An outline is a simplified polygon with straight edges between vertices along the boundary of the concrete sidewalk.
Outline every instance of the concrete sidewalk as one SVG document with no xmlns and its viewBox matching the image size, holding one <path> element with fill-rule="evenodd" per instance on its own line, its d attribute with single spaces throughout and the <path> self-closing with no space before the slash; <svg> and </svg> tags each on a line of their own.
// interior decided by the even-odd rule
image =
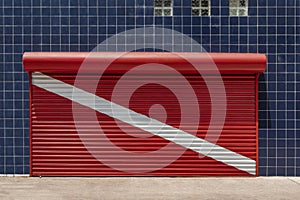
<svg viewBox="0 0 300 200">
<path fill-rule="evenodd" d="M 182 200 L 189 199 L 262 199 L 266 200 L 271 199 L 300 199 L 300 177 L 295 178 L 287 177 L 269 177 L 247 178 L 40 178 L 18 177 L 0 177 L 0 199 L 19 199 L 23 200 L 28 199 L 101 199 L 120 199 L 124 200 L 131 199 L 147 199 L 152 200 L 165 199 L 178 199 Z"/>
</svg>

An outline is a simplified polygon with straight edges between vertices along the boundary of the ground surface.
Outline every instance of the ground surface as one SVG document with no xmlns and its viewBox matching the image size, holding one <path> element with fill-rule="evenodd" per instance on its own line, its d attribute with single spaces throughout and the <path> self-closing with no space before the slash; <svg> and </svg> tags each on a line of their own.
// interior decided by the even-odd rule
<svg viewBox="0 0 300 200">
<path fill-rule="evenodd" d="M 295 178 L 289 177 L 269 177 L 247 178 L 40 178 L 18 177 L 0 177 L 0 199 L 19 199 L 23 200 L 28 199 L 101 199 L 120 199 L 124 200 L 131 199 L 147 199 L 152 200 L 165 199 L 178 199 L 182 200 L 187 199 L 262 199 L 300 199 L 300 177 Z"/>
</svg>

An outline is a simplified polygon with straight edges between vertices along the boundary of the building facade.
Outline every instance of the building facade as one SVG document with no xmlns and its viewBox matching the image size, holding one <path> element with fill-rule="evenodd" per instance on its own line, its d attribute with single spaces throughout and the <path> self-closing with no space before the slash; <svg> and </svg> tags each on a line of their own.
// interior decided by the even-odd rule
<svg viewBox="0 0 300 200">
<path fill-rule="evenodd" d="M 168 32 L 171 38 L 174 32 L 184 34 L 200 44 L 207 52 L 252 53 L 263 53 L 267 55 L 268 63 L 266 72 L 260 76 L 259 85 L 259 176 L 300 176 L 300 0 L 204 0 L 104 0 L 30 0 L 26 1 L 16 0 L 0 0 L 0 63 L 1 67 L 0 76 L 0 174 L 29 174 L 30 147 L 29 134 L 29 90 L 28 75 L 23 71 L 22 62 L 22 56 L 24 52 L 41 52 L 90 51 L 110 37 L 123 32 L 141 29 L 154 27 L 172 31 Z M 178 41 L 180 48 L 173 46 L 174 41 L 160 41 L 161 36 L 155 35 L 155 41 L 162 44 L 161 48 L 140 48 L 145 42 L 142 36 L 135 32 L 135 41 L 116 41 L 112 44 L 104 44 L 107 50 L 126 51 L 138 47 L 137 51 L 159 51 L 163 50 L 186 51 L 194 51 L 193 44 L 185 44 Z"/>
</svg>

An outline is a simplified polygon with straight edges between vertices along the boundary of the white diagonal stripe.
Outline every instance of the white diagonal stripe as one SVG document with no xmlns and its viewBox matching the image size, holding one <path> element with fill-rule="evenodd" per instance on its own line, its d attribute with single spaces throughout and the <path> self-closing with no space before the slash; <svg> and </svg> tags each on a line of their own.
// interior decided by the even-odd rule
<svg viewBox="0 0 300 200">
<path fill-rule="evenodd" d="M 34 72 L 32 75 L 32 84 L 39 87 L 75 102 L 99 112 L 124 122 L 172 142 L 201 154 L 207 156 L 243 171 L 245 171 L 251 174 L 255 175 L 256 171 L 256 161 L 220 146 L 207 141 L 201 138 L 199 138 L 191 134 L 149 117 L 112 102 L 88 92 L 75 87 L 75 86 L 68 84 L 38 72 Z M 207 148 L 211 148 L 211 152 L 207 152 Z M 158 130 L 158 127 L 163 127 Z"/>
</svg>

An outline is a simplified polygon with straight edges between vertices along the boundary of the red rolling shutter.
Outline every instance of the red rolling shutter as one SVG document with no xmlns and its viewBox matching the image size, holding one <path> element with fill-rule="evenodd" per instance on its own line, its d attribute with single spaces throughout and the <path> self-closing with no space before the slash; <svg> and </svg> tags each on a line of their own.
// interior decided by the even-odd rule
<svg viewBox="0 0 300 200">
<path fill-rule="evenodd" d="M 266 60 L 265 55 L 255 54 L 224 54 L 180 53 L 185 59 L 175 56 L 171 53 L 127 53 L 119 57 L 118 53 L 97 53 L 87 61 L 89 53 L 25 53 L 23 58 L 24 68 L 30 75 L 30 92 L 31 106 L 30 110 L 31 132 L 31 176 L 248 176 L 257 175 L 257 134 L 258 130 L 257 99 L 257 89 L 258 75 L 265 70 Z M 218 129 L 210 123 L 213 115 L 210 91 L 207 82 L 212 89 L 219 87 L 214 81 L 221 77 L 226 94 L 226 112 L 224 124 L 217 139 L 213 137 L 207 137 L 208 131 Z M 118 93 L 117 99 L 129 99 L 128 106 L 123 102 L 113 102 L 114 89 L 122 78 L 121 88 L 133 88 L 137 82 L 142 80 L 145 84 L 137 87 L 129 98 L 125 89 Z M 194 119 L 182 121 L 182 102 L 189 107 L 194 107 L 199 110 L 199 123 L 191 123 Z M 182 86 L 181 76 L 187 80 L 196 95 L 197 105 L 188 98 L 179 100 L 175 91 L 181 91 L 183 96 L 189 90 Z M 145 128 L 138 123 L 146 119 L 154 119 L 154 124 L 164 124 L 157 132 L 148 128 L 151 124 Z M 173 74 L 161 67 L 157 68 L 151 67 L 151 63 L 158 63 L 176 70 Z M 141 71 L 135 71 L 122 80 L 124 75 L 135 67 L 142 65 L 148 65 Z M 160 110 L 163 106 L 165 114 L 151 116 L 151 108 Z M 201 74 L 190 64 L 194 62 L 203 66 Z M 101 106 L 111 102 L 116 112 L 110 114 L 109 107 Z M 210 68 L 210 60 L 215 64 L 221 76 Z M 83 73 L 80 68 L 85 61 L 89 66 Z M 216 94 L 214 110 L 219 107 L 218 94 Z M 107 57 L 114 60 L 106 69 Z M 134 117 L 129 121 L 124 117 L 128 113 Z M 190 129 L 196 129 L 195 134 L 189 134 Z M 97 74 L 102 69 L 102 75 L 100 79 Z M 79 76 L 81 85 L 75 84 Z M 73 113 L 79 113 L 80 117 L 76 117 Z M 156 116 L 165 116 L 163 120 Z M 177 133 L 173 138 L 172 131 Z M 217 121 L 219 116 L 214 116 Z M 177 88 L 174 92 L 171 88 Z"/>
</svg>

